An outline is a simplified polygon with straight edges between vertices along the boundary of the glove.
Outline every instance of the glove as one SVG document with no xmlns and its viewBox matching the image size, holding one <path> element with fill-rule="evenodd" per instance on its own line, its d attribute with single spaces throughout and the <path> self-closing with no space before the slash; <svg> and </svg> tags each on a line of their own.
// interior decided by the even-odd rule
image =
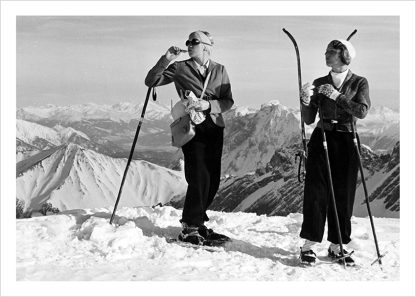
<svg viewBox="0 0 416 297">
<path fill-rule="evenodd" d="M 337 100 L 336 99 L 341 93 L 336 90 L 331 84 L 325 84 L 318 87 L 318 93 L 320 93 L 333 100 Z"/>
<path fill-rule="evenodd" d="M 302 86 L 300 97 L 301 100 L 304 105 L 309 106 L 310 102 L 310 96 L 314 95 L 313 94 L 313 90 L 315 87 L 309 83 L 307 83 Z"/>
</svg>

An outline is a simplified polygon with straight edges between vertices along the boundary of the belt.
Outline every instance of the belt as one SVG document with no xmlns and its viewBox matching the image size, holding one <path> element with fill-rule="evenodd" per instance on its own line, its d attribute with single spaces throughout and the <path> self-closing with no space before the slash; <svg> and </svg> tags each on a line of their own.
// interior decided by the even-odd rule
<svg viewBox="0 0 416 297">
<path fill-rule="evenodd" d="M 351 123 L 348 122 L 344 123 L 340 123 L 336 120 L 329 120 L 325 119 L 322 121 L 324 130 L 330 131 L 345 132 L 352 132 Z"/>
</svg>

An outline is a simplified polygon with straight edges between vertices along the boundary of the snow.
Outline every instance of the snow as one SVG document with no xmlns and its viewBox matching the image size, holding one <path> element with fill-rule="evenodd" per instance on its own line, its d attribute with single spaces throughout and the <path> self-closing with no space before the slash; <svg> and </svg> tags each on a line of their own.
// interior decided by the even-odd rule
<svg viewBox="0 0 416 297">
<path fill-rule="evenodd" d="M 166 206 L 157 208 L 143 207 L 134 208 L 126 207 L 119 209 L 113 225 L 108 224 L 112 209 L 106 208 L 70 210 L 57 215 L 17 220 L 16 227 L 16 277 L 18 281 L 193 281 L 201 280 L 218 281 L 364 281 L 396 281 L 400 279 L 400 262 L 399 219 L 375 219 L 380 250 L 387 254 L 383 259 L 383 271 L 376 265 L 370 266 L 375 257 L 375 250 L 368 219 L 354 217 L 352 221 L 353 229 L 351 242 L 347 248 L 355 250 L 355 258 L 360 267 L 345 269 L 337 264 L 329 264 L 326 257 L 327 241 L 319 244 L 316 251 L 321 261 L 316 267 L 304 268 L 298 266 L 299 247 L 302 243 L 298 236 L 302 220 L 302 214 L 291 214 L 286 217 L 257 215 L 252 213 L 228 213 L 209 211 L 210 222 L 206 225 L 235 239 L 223 248 L 217 248 L 215 252 L 180 246 L 174 243 L 167 243 L 165 238 L 176 237 L 180 230 L 181 210 Z"/>
<path fill-rule="evenodd" d="M 27 143 L 32 144 L 36 138 L 42 138 L 46 140 L 55 145 L 61 144 L 61 138 L 57 131 L 51 128 L 34 123 L 23 120 L 16 119 L 16 138 L 17 138 Z"/>
<path fill-rule="evenodd" d="M 235 106 L 233 109 L 235 113 L 236 116 L 244 116 L 258 112 L 256 109 L 244 106 Z"/>
<path fill-rule="evenodd" d="M 66 128 L 60 125 L 56 125 L 53 129 L 45 126 L 24 120 L 16 119 L 16 138 L 21 140 L 29 144 L 33 144 L 37 139 L 44 139 L 51 143 L 55 145 L 60 145 L 67 142 L 73 136 L 79 136 L 84 138 L 87 140 L 91 140 L 86 134 L 82 132 L 69 127 Z"/>
<path fill-rule="evenodd" d="M 90 138 L 84 133 L 80 131 L 74 129 L 70 127 L 64 127 L 60 125 L 57 125 L 53 128 L 57 131 L 58 131 L 62 140 L 60 141 L 65 142 L 66 142 L 72 137 L 70 136 L 76 135 L 80 136 L 88 140 L 90 140 Z"/>
</svg>

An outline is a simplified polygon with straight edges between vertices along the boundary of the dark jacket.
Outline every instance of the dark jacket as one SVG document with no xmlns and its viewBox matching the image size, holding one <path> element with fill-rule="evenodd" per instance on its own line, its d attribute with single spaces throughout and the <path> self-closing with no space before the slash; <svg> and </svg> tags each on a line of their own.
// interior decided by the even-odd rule
<svg viewBox="0 0 416 297">
<path fill-rule="evenodd" d="M 204 79 L 196 68 L 195 64 L 192 59 L 176 62 L 169 65 L 169 61 L 163 55 L 153 68 L 149 72 L 145 79 L 145 83 L 148 87 L 153 86 L 160 86 L 174 82 L 177 91 L 180 98 L 183 91 L 190 90 L 198 97 L 202 94 Z M 231 87 L 228 75 L 224 66 L 211 60 L 210 60 L 207 74 L 211 70 L 211 76 L 206 89 L 204 98 L 210 102 L 210 108 L 209 112 L 212 119 L 215 124 L 221 127 L 225 126 L 224 120 L 221 113 L 228 111 L 234 103 L 232 96 Z"/>
<path fill-rule="evenodd" d="M 350 69 L 343 83 L 339 89 L 335 87 L 330 74 L 326 76 L 317 79 L 312 83 L 315 87 L 314 95 L 311 96 L 311 101 L 309 106 L 302 105 L 302 113 L 304 120 L 307 125 L 314 123 L 320 102 L 322 106 L 321 114 L 323 119 L 318 122 L 317 127 L 321 127 L 323 123 L 325 130 L 335 130 L 345 132 L 352 132 L 351 121 L 352 119 L 355 125 L 357 118 L 361 119 L 365 118 L 371 105 L 371 102 L 369 96 L 369 86 L 366 78 L 353 74 Z M 341 93 L 336 99 L 335 101 L 326 97 L 326 96 L 317 92 L 319 85 L 330 84 Z M 336 124 L 330 123 L 336 121 Z"/>
</svg>

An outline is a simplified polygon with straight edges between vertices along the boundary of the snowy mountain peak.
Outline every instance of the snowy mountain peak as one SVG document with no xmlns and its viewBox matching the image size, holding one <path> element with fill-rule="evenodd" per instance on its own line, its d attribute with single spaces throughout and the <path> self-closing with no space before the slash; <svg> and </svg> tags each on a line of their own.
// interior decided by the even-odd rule
<svg viewBox="0 0 416 297">
<path fill-rule="evenodd" d="M 262 109 L 266 107 L 274 106 L 278 106 L 281 105 L 280 101 L 278 100 L 272 100 L 267 103 L 262 104 L 260 109 Z"/>
<path fill-rule="evenodd" d="M 384 106 L 375 106 L 371 107 L 365 120 L 369 122 L 378 121 L 376 122 L 394 123 L 398 123 L 400 119 L 400 114 L 396 111 Z"/>
<path fill-rule="evenodd" d="M 233 113 L 234 116 L 242 117 L 251 114 L 253 114 L 259 111 L 257 109 L 245 106 L 236 106 L 236 105 L 227 113 Z"/>
<path fill-rule="evenodd" d="M 295 113 L 295 109 L 294 111 L 293 109 L 281 104 L 280 101 L 276 100 L 273 100 L 265 104 L 262 104 L 259 112 L 262 113 L 272 114 L 276 116 L 286 115 L 290 113 L 291 114 Z"/>
<path fill-rule="evenodd" d="M 127 160 L 109 157 L 84 148 L 74 143 L 70 143 L 47 151 L 43 151 L 22 161 L 17 164 L 16 197 L 25 202 L 26 208 L 37 209 L 45 202 L 51 202 L 53 206 L 63 210 L 80 208 L 103 207 L 111 207 L 115 201 Z M 186 182 L 182 172 L 174 171 L 145 161 L 133 160 L 130 165 L 123 189 L 123 198 L 119 204 L 127 206 L 151 206 L 160 203 L 164 204 L 174 197 L 182 197 L 186 190 Z"/>
</svg>

